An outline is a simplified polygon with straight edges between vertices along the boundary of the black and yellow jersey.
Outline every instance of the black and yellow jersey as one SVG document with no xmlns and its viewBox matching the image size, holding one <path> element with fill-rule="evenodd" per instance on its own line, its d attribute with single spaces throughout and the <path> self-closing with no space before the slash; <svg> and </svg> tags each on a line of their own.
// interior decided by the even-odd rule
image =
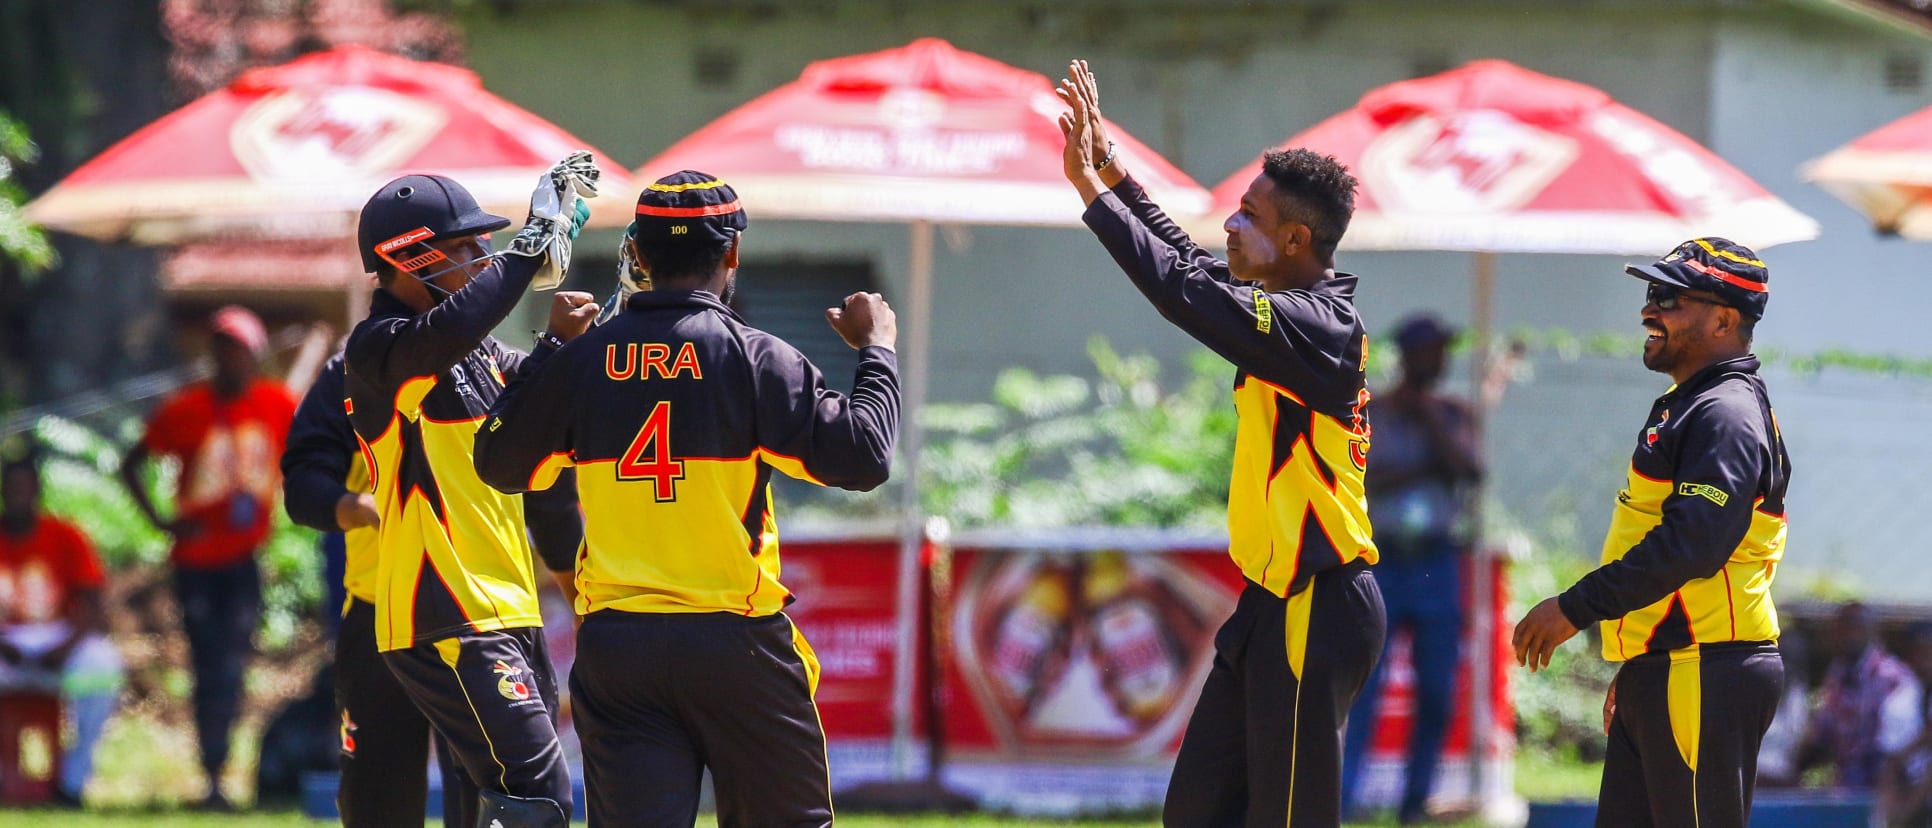
<svg viewBox="0 0 1932 828">
<path fill-rule="evenodd" d="M 1353 302 L 1355 276 L 1340 273 L 1306 290 L 1272 292 L 1233 280 L 1228 266 L 1195 244 L 1156 207 L 1130 177 L 1090 204 L 1083 218 L 1118 264 L 1164 317 L 1237 367 L 1234 395 L 1239 419 L 1228 508 L 1231 556 L 1249 580 L 1282 597 L 1300 592 L 1314 575 L 1356 560 L 1378 561 L 1363 493 L 1370 439 L 1365 375 L 1367 336 Z"/>
<path fill-rule="evenodd" d="M 492 490 L 477 478 L 470 455 L 476 427 L 524 357 L 487 335 L 508 314 L 528 284 L 538 259 L 504 256 L 492 261 L 464 288 L 420 315 L 382 289 L 373 294 L 369 317 L 354 328 L 345 347 L 347 407 L 380 512 L 375 590 L 378 649 L 388 652 L 461 634 L 541 625 L 523 498 Z M 552 569 L 566 569 L 582 534 L 574 508 L 549 508 L 536 535 L 538 549 Z M 574 492 L 565 485 L 557 497 L 568 499 Z"/>
<path fill-rule="evenodd" d="M 552 353 L 531 358 L 534 369 L 507 388 L 476 437 L 475 463 L 482 480 L 506 492 L 549 488 L 558 470 L 574 466 L 586 523 L 586 544 L 575 575 L 580 615 L 606 609 L 655 613 L 731 612 L 754 617 L 778 613 L 792 598 L 780 580 L 778 535 L 768 488 L 773 469 L 818 484 L 866 491 L 887 479 L 900 405 L 894 352 L 884 347 L 864 347 L 850 397 L 827 389 L 819 372 L 800 352 L 780 339 L 750 326 L 708 291 L 659 290 L 631 295 L 623 312 Z"/>
<path fill-rule="evenodd" d="M 326 532 L 341 531 L 335 515 L 335 506 L 344 494 L 370 492 L 367 466 L 358 459 L 359 445 L 344 406 L 345 370 L 343 356 L 339 351 L 326 362 L 297 407 L 281 461 L 285 508 L 293 522 Z M 344 532 L 345 555 L 344 584 L 348 597 L 373 604 L 375 600 L 377 530 L 371 526 Z"/>
<path fill-rule="evenodd" d="M 1648 652 L 1679 651 L 1702 643 L 1775 641 L 1780 628 L 1769 590 L 1786 540 L 1785 499 L 1790 463 L 1754 355 L 1712 364 L 1656 400 L 1637 442 L 1602 551 L 1602 565 L 1559 596 L 1559 606 L 1574 626 L 1601 621 L 1605 659 L 1621 662 Z"/>
</svg>

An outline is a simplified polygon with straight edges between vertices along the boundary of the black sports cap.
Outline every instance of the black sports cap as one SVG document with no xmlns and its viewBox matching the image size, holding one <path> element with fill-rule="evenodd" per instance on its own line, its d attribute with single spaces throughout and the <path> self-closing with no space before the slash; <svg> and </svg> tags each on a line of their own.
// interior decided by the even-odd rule
<svg viewBox="0 0 1932 828">
<path fill-rule="evenodd" d="M 661 178 L 646 187 L 638 197 L 635 220 L 628 233 L 644 246 L 659 246 L 672 244 L 717 245 L 727 243 L 748 226 L 748 219 L 734 190 L 719 178 L 703 172 L 685 170 Z"/>
<path fill-rule="evenodd" d="M 1666 256 L 1651 265 L 1626 265 L 1625 272 L 1642 279 L 1680 289 L 1705 291 L 1716 295 L 1726 304 L 1755 319 L 1761 319 L 1768 301 L 1768 267 L 1748 248 L 1720 237 L 1704 237 L 1682 243 Z"/>
<path fill-rule="evenodd" d="M 404 252 L 415 243 L 477 235 L 502 229 L 510 225 L 510 219 L 485 212 L 462 185 L 444 176 L 417 174 L 399 177 L 385 185 L 371 197 L 361 212 L 358 229 L 358 243 L 366 272 L 375 273 L 386 259 L 404 271 L 418 269 L 399 265 L 409 256 Z"/>
</svg>

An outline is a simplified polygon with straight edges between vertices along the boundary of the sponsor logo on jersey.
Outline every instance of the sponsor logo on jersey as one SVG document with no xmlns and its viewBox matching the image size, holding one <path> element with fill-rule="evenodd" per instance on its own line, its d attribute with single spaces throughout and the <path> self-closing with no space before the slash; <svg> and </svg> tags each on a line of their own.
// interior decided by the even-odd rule
<svg viewBox="0 0 1932 828">
<path fill-rule="evenodd" d="M 1270 301 L 1264 291 L 1258 288 L 1254 292 L 1254 309 L 1256 317 L 1256 331 L 1266 334 L 1271 332 L 1272 324 L 1272 310 Z"/>
<path fill-rule="evenodd" d="M 1729 497 L 1728 493 L 1712 485 L 1685 482 L 1680 484 L 1678 490 L 1678 495 L 1703 497 L 1719 506 L 1724 506 L 1727 502 Z"/>
</svg>

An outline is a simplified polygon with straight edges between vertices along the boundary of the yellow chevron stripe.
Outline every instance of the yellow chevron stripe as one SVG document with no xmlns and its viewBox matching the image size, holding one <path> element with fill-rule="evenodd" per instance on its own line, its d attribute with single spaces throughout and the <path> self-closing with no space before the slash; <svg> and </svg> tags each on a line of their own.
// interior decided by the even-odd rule
<svg viewBox="0 0 1932 828">
<path fill-rule="evenodd" d="M 1766 266 L 1762 261 L 1753 259 L 1728 251 L 1720 251 L 1703 239 L 1693 240 L 1708 253 L 1714 256 L 1747 265 L 1762 268 Z"/>
</svg>

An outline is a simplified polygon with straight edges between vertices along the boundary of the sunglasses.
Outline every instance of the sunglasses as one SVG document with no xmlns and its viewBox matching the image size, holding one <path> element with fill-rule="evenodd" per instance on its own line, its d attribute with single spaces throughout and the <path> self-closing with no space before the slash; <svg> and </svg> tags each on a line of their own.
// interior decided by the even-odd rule
<svg viewBox="0 0 1932 828">
<path fill-rule="evenodd" d="M 1653 282 L 1648 284 L 1646 292 L 1647 301 L 1662 310 L 1673 310 L 1679 307 L 1681 302 L 1688 301 L 1711 305 L 1729 307 L 1728 303 L 1687 294 L 1681 289 Z"/>
</svg>

